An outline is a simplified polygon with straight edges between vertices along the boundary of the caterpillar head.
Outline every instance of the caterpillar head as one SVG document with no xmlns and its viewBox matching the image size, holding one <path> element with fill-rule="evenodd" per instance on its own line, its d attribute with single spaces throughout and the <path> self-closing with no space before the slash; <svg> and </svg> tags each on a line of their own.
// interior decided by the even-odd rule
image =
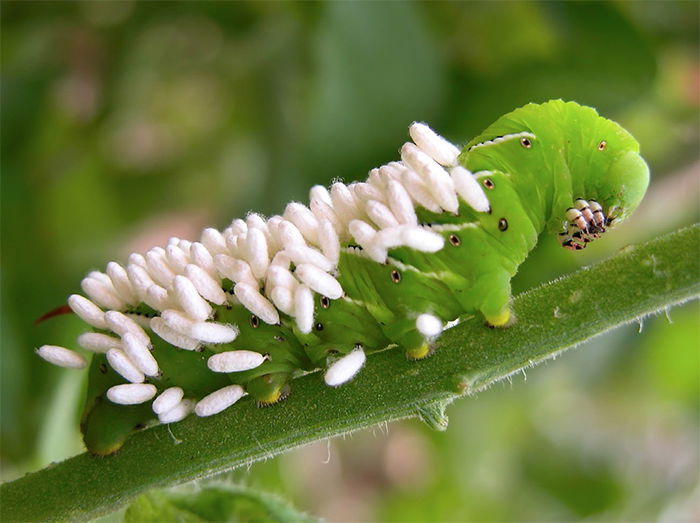
<svg viewBox="0 0 700 523">
<path fill-rule="evenodd" d="M 571 175 L 574 200 L 560 218 L 565 222 L 564 231 L 558 233 L 563 247 L 575 250 L 580 250 L 604 233 L 609 226 L 623 221 L 637 208 L 645 193 L 649 183 L 649 168 L 639 153 L 639 144 L 629 133 L 618 124 L 600 116 L 591 108 L 577 106 L 571 109 L 572 124 L 578 122 L 576 133 L 572 133 L 567 162 Z"/>
</svg>

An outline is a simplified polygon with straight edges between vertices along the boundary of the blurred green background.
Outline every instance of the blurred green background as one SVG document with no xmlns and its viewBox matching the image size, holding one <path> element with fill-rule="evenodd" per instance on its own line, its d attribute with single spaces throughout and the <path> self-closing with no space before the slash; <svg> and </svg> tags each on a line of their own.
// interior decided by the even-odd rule
<svg viewBox="0 0 700 523">
<path fill-rule="evenodd" d="M 503 113 L 527 102 L 563 98 L 594 106 L 637 136 L 654 175 L 650 192 L 634 218 L 579 255 L 560 249 L 552 238 L 543 238 L 514 284 L 519 291 L 605 257 L 629 243 L 642 241 L 698 220 L 700 172 L 699 147 L 700 75 L 699 2 L 267 3 L 269 2 L 2 2 L 2 313 L 1 322 L 2 477 L 7 480 L 82 450 L 77 430 L 82 374 L 50 367 L 31 352 L 43 342 L 74 346 L 81 322 L 67 315 L 33 327 L 34 319 L 65 301 L 87 271 L 176 236 L 193 239 L 204 225 L 222 226 L 252 209 L 272 215 L 291 199 L 305 200 L 311 184 L 363 178 L 370 168 L 397 158 L 411 121 L 423 120 L 456 143 L 463 143 Z M 331 521 L 588 520 L 699 519 L 700 311 L 696 302 L 603 336 L 523 377 L 451 406 L 449 431 L 436 434 L 417 421 L 398 423 L 305 448 L 231 474 L 234 479 L 281 494 L 302 509 Z"/>
</svg>

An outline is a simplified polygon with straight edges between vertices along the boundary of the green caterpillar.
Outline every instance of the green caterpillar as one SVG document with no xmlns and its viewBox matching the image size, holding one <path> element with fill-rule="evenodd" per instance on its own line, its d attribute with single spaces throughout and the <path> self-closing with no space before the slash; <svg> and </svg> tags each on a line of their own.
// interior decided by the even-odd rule
<svg viewBox="0 0 700 523">
<path fill-rule="evenodd" d="M 126 268 L 112 261 L 103 272 L 92 272 L 81 282 L 87 297 L 72 295 L 68 306 L 93 328 L 78 338 L 78 344 L 93 353 L 82 431 L 87 448 L 96 455 L 117 452 L 131 432 L 158 418 L 162 424 L 178 421 L 192 412 L 203 417 L 219 413 L 248 393 L 264 406 L 285 399 L 295 373 L 323 368 L 326 384 L 336 387 L 352 379 L 364 364 L 366 355 L 396 343 L 413 360 L 428 357 L 445 326 L 466 313 L 480 313 L 491 327 L 506 327 L 510 321 L 511 280 L 544 229 L 556 236 L 564 247 L 576 251 L 600 236 L 611 223 L 624 220 L 639 204 L 649 183 L 649 172 L 634 138 L 616 123 L 599 116 L 594 109 L 556 99 L 543 104 L 529 104 L 500 118 L 461 150 L 418 122 L 409 127 L 412 141 L 401 148 L 401 160 L 370 171 L 367 182 L 312 187 L 309 206 L 291 202 L 282 215 L 265 219 L 253 213 L 222 231 L 206 228 L 198 243 L 172 238 L 166 247 L 131 255 Z M 88 363 L 78 352 L 47 344 L 36 351 L 46 360 L 65 367 L 83 367 Z"/>
</svg>

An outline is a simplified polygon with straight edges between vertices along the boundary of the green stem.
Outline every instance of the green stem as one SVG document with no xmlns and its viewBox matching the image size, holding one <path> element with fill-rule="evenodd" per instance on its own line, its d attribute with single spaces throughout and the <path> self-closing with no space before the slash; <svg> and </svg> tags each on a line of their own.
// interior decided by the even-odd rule
<svg viewBox="0 0 700 523">
<path fill-rule="evenodd" d="M 191 418 L 170 426 L 158 426 L 133 435 L 118 454 L 104 458 L 83 454 L 1 486 L 1 520 L 10 521 L 85 519 L 108 513 L 148 489 L 172 485 L 212 475 L 279 454 L 294 447 L 399 418 L 419 415 L 441 427 L 446 421 L 439 408 L 432 405 L 483 389 L 515 372 L 542 361 L 603 332 L 700 295 L 700 226 L 696 225 L 641 245 L 628 247 L 611 259 L 515 297 L 513 305 L 517 321 L 510 329 L 486 329 L 482 320 L 474 317 L 443 333 L 435 356 L 420 362 L 409 362 L 393 349 L 373 355 L 357 378 L 348 385 L 335 389 L 326 388 L 317 373 L 294 380 L 292 396 L 282 405 L 259 410 L 249 398 L 220 415 L 209 418 Z"/>
</svg>

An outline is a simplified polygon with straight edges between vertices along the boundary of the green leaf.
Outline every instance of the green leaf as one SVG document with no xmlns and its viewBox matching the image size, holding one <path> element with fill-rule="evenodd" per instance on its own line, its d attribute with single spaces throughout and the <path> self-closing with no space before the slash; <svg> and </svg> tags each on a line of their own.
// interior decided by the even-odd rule
<svg viewBox="0 0 700 523">
<path fill-rule="evenodd" d="M 317 520 L 297 510 L 276 496 L 244 486 L 224 485 L 216 485 L 189 493 L 155 490 L 139 497 L 130 505 L 125 514 L 124 523 L 160 523 L 164 521 L 193 522 L 250 522 L 254 521 L 291 522 L 313 522 Z"/>
<path fill-rule="evenodd" d="M 280 406 L 259 410 L 250 399 L 219 415 L 208 418 L 191 417 L 178 424 L 151 428 L 131 437 L 118 454 L 104 458 L 83 454 L 1 486 L 0 520 L 7 521 L 86 519 L 105 514 L 154 487 L 164 487 L 209 476 L 267 458 L 302 445 L 383 422 L 416 415 L 417 409 L 479 391 L 506 377 L 545 360 L 592 337 L 655 312 L 700 296 L 700 225 L 695 225 L 639 246 L 629 246 L 610 259 L 520 295 L 512 302 L 517 322 L 508 329 L 486 329 L 481 319 L 472 318 L 445 332 L 433 357 L 419 362 L 407 361 L 396 349 L 373 354 L 356 380 L 335 390 L 325 387 L 317 373 L 294 380 L 292 396 Z"/>
</svg>

